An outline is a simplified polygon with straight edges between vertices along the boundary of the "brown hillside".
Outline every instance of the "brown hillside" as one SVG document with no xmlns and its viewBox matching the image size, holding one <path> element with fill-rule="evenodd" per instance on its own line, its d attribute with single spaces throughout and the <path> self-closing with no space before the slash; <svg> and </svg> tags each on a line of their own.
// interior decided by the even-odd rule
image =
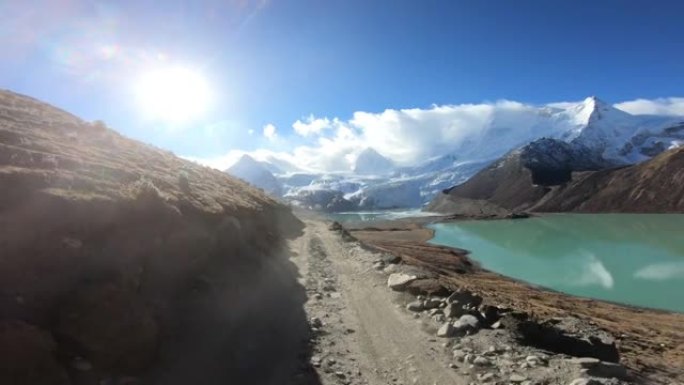
<svg viewBox="0 0 684 385">
<path fill-rule="evenodd" d="M 0 91 L 0 330 L 0 384 L 150 384 L 225 383 L 228 378 L 238 383 L 268 383 L 287 372 L 307 323 L 301 306 L 305 298 L 280 242 L 284 236 L 298 232 L 302 227 L 288 209 L 259 191 L 220 172 L 185 161 L 168 152 L 128 139 L 100 124 L 92 124 L 39 101 L 7 91 Z M 268 362 L 268 370 L 258 370 L 259 361 Z"/>
<path fill-rule="evenodd" d="M 500 215 L 501 210 L 518 211 L 562 212 L 641 212 L 659 213 L 684 212 L 684 147 L 665 152 L 648 161 L 632 166 L 594 171 L 573 172 L 568 181 L 557 184 L 542 185 L 534 183 L 534 172 L 524 166 L 518 153 L 510 154 L 484 169 L 463 184 L 454 187 L 437 196 L 426 210 L 454 214 L 488 217 Z M 479 215 L 471 215 L 473 202 L 478 202 L 477 208 L 486 207 Z"/>
<path fill-rule="evenodd" d="M 645 212 L 655 213 L 684 212 L 684 147 L 665 152 L 643 163 L 625 168 L 584 173 L 578 173 L 570 183 L 560 187 L 548 198 L 535 207 L 536 211 L 558 212 L 563 211 L 590 212 Z"/>
</svg>

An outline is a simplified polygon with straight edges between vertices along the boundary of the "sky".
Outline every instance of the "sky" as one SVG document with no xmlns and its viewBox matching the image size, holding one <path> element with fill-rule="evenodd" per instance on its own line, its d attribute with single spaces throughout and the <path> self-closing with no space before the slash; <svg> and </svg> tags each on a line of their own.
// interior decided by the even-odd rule
<svg viewBox="0 0 684 385">
<path fill-rule="evenodd" d="M 383 153 L 398 162 L 413 163 L 440 153 L 432 151 L 445 137 L 428 134 L 430 130 L 463 130 L 507 102 L 535 106 L 556 102 L 579 101 L 593 94 L 629 112 L 684 115 L 684 34 L 680 33 L 684 1 L 603 0 L 589 1 L 519 0 L 515 1 L 377 0 L 170 0 L 164 1 L 0 0 L 0 87 L 33 96 L 89 120 L 101 120 L 123 134 L 219 168 L 227 166 L 239 153 L 278 154 L 290 161 L 325 170 L 345 169 L 355 154 L 367 146 L 389 149 Z M 178 74 L 184 81 L 169 85 L 169 74 Z"/>
</svg>

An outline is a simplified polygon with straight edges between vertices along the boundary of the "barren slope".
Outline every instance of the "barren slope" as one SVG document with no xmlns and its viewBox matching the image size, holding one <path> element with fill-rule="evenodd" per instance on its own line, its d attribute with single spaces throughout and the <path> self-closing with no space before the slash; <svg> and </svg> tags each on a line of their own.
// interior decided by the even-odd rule
<svg viewBox="0 0 684 385">
<path fill-rule="evenodd" d="M 241 382 L 279 384 L 295 359 L 289 348 L 297 345 L 307 328 L 302 307 L 304 296 L 283 246 L 283 236 L 297 234 L 302 226 L 287 209 L 249 185 L 221 173 L 178 158 L 172 154 L 123 137 L 101 124 L 92 124 L 37 100 L 0 90 L 0 357 L 14 357 L 0 368 L 0 384 L 119 384 L 160 383 L 169 384 Z M 258 370 L 263 359 L 270 361 L 267 370 Z"/>
</svg>

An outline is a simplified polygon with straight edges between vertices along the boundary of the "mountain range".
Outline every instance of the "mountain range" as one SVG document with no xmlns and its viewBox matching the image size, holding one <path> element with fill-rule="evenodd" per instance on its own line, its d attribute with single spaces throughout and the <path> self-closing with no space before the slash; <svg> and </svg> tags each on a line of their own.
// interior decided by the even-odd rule
<svg viewBox="0 0 684 385">
<path fill-rule="evenodd" d="M 447 154 L 427 160 L 420 164 L 400 167 L 371 147 L 361 152 L 348 172 L 328 173 L 310 173 L 299 171 L 292 167 L 285 171 L 270 162 L 242 161 L 227 171 L 296 205 L 327 211 L 421 207 L 430 202 L 444 190 L 463 183 L 482 170 L 488 170 L 488 179 L 503 171 L 495 171 L 500 167 L 510 168 L 512 164 L 522 164 L 525 169 L 533 170 L 534 186 L 541 191 L 551 186 L 570 181 L 571 173 L 577 171 L 593 171 L 622 167 L 643 162 L 669 149 L 675 148 L 684 143 L 684 118 L 649 115 L 631 115 L 593 96 L 576 103 L 558 103 L 535 107 L 521 106 L 517 110 L 493 111 L 482 130 L 474 130 L 458 126 L 465 134 Z M 496 187 L 478 183 L 477 188 L 489 191 L 484 197 L 497 195 Z M 515 189 L 507 187 L 498 193 L 516 196 Z M 516 173 L 506 174 L 512 179 Z M 464 187 L 460 190 L 476 188 Z"/>
</svg>

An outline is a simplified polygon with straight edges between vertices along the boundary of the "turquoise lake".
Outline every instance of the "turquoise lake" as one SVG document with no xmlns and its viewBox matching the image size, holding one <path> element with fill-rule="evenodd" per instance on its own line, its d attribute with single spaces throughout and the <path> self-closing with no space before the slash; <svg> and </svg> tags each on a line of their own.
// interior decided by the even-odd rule
<svg viewBox="0 0 684 385">
<path fill-rule="evenodd" d="M 646 307 L 684 312 L 684 215 L 654 214 L 552 214 L 528 219 L 513 220 L 463 221 L 430 225 L 436 232 L 432 243 L 469 249 L 471 257 L 489 270 L 537 285 L 575 295 Z"/>
</svg>

